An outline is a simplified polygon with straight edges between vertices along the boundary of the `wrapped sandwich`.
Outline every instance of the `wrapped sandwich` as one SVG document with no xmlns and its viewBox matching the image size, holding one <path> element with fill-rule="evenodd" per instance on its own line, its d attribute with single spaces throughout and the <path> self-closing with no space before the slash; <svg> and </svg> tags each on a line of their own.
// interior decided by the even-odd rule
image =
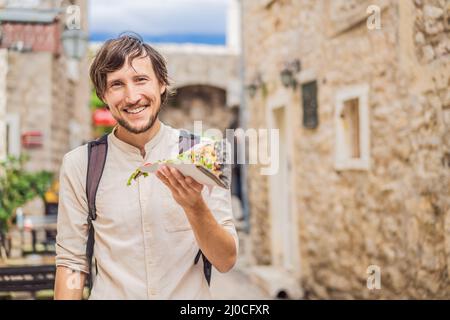
<svg viewBox="0 0 450 320">
<path fill-rule="evenodd" d="M 131 185 L 132 181 L 142 176 L 146 177 L 149 174 L 155 172 L 163 165 L 176 168 L 185 176 L 190 176 L 199 183 L 209 186 L 218 186 L 224 188 L 229 189 L 230 185 L 230 167 L 226 163 L 227 147 L 226 140 L 216 141 L 209 139 L 202 138 L 200 142 L 188 150 L 178 155 L 174 159 L 161 160 L 154 163 L 146 163 L 135 171 L 129 178 L 127 185 Z"/>
</svg>

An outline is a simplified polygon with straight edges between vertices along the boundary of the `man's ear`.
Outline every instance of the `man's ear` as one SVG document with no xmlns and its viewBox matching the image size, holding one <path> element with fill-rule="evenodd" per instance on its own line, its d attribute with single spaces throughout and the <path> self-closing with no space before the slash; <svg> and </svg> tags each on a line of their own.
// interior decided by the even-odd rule
<svg viewBox="0 0 450 320">
<path fill-rule="evenodd" d="M 162 85 L 160 88 L 160 94 L 162 95 L 166 90 L 166 85 Z"/>
</svg>

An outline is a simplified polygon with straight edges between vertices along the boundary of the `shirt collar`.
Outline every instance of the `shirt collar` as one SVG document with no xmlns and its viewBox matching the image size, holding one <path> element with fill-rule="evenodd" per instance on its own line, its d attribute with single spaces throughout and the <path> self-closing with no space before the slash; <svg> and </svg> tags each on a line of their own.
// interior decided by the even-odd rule
<svg viewBox="0 0 450 320">
<path fill-rule="evenodd" d="M 124 152 L 129 153 L 133 153 L 141 155 L 140 150 L 136 147 L 125 142 L 116 137 L 115 133 L 117 129 L 117 124 L 109 135 L 109 137 L 111 142 Z M 166 126 L 160 121 L 160 128 L 156 134 L 151 140 L 146 143 L 144 148 L 147 154 L 154 148 L 155 148 L 162 139 L 165 134 L 167 130 Z"/>
</svg>

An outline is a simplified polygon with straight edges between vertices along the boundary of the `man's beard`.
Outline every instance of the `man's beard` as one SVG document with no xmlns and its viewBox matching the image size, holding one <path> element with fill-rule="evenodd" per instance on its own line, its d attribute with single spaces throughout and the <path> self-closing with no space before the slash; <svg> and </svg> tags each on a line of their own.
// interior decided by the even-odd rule
<svg viewBox="0 0 450 320">
<path fill-rule="evenodd" d="M 120 116 L 116 118 L 117 117 L 114 117 L 118 124 L 125 129 L 131 133 L 136 134 L 140 134 L 145 132 L 149 130 L 154 124 L 158 117 L 160 111 L 159 107 L 156 113 L 156 114 L 150 116 L 148 122 L 145 126 L 138 128 L 134 127 L 122 117 Z M 147 108 L 151 108 L 156 105 L 155 101 L 149 98 L 147 98 L 145 102 L 146 103 L 141 103 L 141 105 L 147 105 Z M 127 108 L 131 108 L 135 106 L 131 105 L 126 107 Z"/>
<path fill-rule="evenodd" d="M 145 132 L 149 130 L 154 124 L 157 119 L 159 114 L 159 109 L 158 112 L 154 115 L 150 116 L 148 123 L 144 126 L 140 128 L 136 128 L 130 125 L 125 119 L 121 117 L 116 119 L 119 125 L 128 131 L 134 134 L 140 134 Z"/>
</svg>

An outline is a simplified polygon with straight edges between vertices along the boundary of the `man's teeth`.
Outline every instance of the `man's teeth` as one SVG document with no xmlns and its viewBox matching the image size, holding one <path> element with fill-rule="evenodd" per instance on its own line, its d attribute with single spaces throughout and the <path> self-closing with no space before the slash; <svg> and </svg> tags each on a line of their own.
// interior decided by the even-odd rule
<svg viewBox="0 0 450 320">
<path fill-rule="evenodd" d="M 141 107 L 131 110 L 127 110 L 125 111 L 132 114 L 136 114 L 142 111 L 147 107 L 144 106 L 142 107 Z"/>
</svg>

